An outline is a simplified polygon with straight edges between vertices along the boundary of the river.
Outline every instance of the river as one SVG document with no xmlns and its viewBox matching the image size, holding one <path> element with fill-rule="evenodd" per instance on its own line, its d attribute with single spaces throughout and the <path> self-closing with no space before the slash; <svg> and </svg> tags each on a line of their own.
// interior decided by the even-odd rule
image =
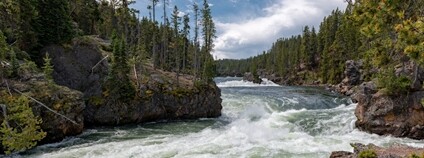
<svg viewBox="0 0 424 158">
<path fill-rule="evenodd" d="M 370 134 L 359 131 L 354 126 L 355 118 L 354 114 L 355 106 L 349 99 L 324 90 L 319 88 L 309 87 L 279 86 L 267 80 L 260 85 L 242 81 L 241 78 L 228 77 L 215 79 L 222 92 L 223 105 L 222 114 L 220 118 L 177 121 L 157 122 L 140 125 L 91 129 L 78 136 L 68 138 L 58 143 L 43 145 L 22 154 L 18 157 L 37 157 L 60 158 L 73 157 L 77 158 L 84 157 L 108 157 L 112 158 L 143 157 L 149 158 L 186 157 L 200 158 L 247 157 L 281 157 L 306 158 L 311 157 L 316 158 L 329 156 L 331 151 L 340 150 L 352 151 L 351 142 L 372 143 L 382 146 L 386 146 L 397 143 L 420 147 L 424 147 L 424 142 L 415 140 Z"/>
</svg>

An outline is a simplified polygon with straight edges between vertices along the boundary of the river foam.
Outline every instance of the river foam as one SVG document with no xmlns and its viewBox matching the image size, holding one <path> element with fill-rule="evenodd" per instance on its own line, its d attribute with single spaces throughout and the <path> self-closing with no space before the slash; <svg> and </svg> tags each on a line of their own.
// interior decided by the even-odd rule
<svg viewBox="0 0 424 158">
<path fill-rule="evenodd" d="M 359 131 L 353 126 L 356 118 L 353 114 L 356 106 L 345 98 L 341 98 L 323 91 L 319 92 L 301 87 L 288 87 L 255 85 L 237 79 L 236 81 L 224 81 L 218 84 L 222 88 L 223 114 L 220 118 L 158 123 L 135 126 L 89 130 L 79 137 L 71 138 L 55 145 L 47 145 L 41 146 L 22 156 L 27 157 L 108 157 L 112 158 L 141 157 L 173 157 L 180 158 L 191 157 L 195 158 L 250 157 L 291 157 L 295 158 L 310 157 L 328 157 L 331 151 L 340 150 L 352 151 L 352 147 L 348 144 L 355 142 L 364 143 L 374 143 L 381 146 L 385 146 L 397 143 L 420 147 L 424 146 L 424 142 L 408 139 L 395 138 L 388 136 L 380 136 Z M 311 101 L 307 98 L 319 99 L 319 101 Z"/>
</svg>

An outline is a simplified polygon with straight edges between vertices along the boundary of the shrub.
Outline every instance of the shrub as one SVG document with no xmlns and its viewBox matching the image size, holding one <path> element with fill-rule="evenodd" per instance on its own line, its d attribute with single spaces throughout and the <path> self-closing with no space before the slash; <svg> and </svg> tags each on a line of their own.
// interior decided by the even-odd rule
<svg viewBox="0 0 424 158">
<path fill-rule="evenodd" d="M 377 158 L 377 154 L 372 150 L 363 150 L 365 151 L 361 151 L 358 156 L 360 158 Z"/>
</svg>

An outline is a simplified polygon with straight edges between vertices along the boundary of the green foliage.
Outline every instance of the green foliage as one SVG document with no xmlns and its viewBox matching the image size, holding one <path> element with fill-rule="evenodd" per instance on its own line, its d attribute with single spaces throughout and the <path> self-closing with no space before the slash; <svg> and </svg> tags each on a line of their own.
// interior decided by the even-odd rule
<svg viewBox="0 0 424 158">
<path fill-rule="evenodd" d="M 371 150 L 364 150 L 366 151 L 361 151 L 358 156 L 360 158 L 377 158 L 377 153 L 376 155 L 375 151 Z"/>
<path fill-rule="evenodd" d="M 6 104 L 7 116 L 2 123 L 0 130 L 0 139 L 2 143 L 6 150 L 6 153 L 9 154 L 12 152 L 25 150 L 31 148 L 35 146 L 39 140 L 43 139 L 46 135 L 46 133 L 42 131 L 39 125 L 41 124 L 42 120 L 36 117 L 29 106 L 29 100 L 25 97 L 22 96 L 17 98 L 15 97 L 10 97 L 2 98 L 1 102 Z M 7 94 L 1 94 L 4 96 Z"/>
<path fill-rule="evenodd" d="M 396 76 L 393 69 L 389 69 L 380 73 L 377 77 L 378 80 L 377 85 L 379 88 L 383 88 L 387 91 L 384 91 L 389 95 L 403 94 L 408 92 L 410 88 L 411 81 L 408 77 L 404 76 Z"/>
<path fill-rule="evenodd" d="M 35 28 L 40 46 L 45 46 L 51 44 L 60 44 L 66 42 L 70 40 L 74 37 L 75 32 L 72 26 L 72 20 L 69 15 L 70 11 L 69 6 L 69 0 L 39 0 L 36 6 L 38 11 L 38 15 L 35 21 Z"/>
<path fill-rule="evenodd" d="M 45 75 L 47 80 L 49 81 L 47 82 L 53 83 L 53 76 L 52 76 L 54 69 L 53 70 L 53 65 L 51 63 L 51 58 L 50 58 L 48 53 L 46 53 L 44 59 L 43 57 L 44 62 L 44 66 L 42 67 L 44 75 Z"/>
<path fill-rule="evenodd" d="M 104 93 L 109 95 L 108 96 L 121 101 L 128 101 L 134 98 L 135 94 L 135 89 L 130 80 L 128 76 L 130 73 L 130 68 L 127 62 L 127 58 L 126 46 L 125 41 L 121 38 L 115 37 L 112 42 L 113 46 L 113 56 L 111 68 L 106 85 L 106 93 Z"/>
<path fill-rule="evenodd" d="M 8 44 L 6 42 L 6 37 L 4 36 L 2 31 L 0 29 L 0 61 L 4 61 L 6 59 L 6 55 L 8 51 Z"/>
<path fill-rule="evenodd" d="M 410 158 L 423 158 L 424 156 L 424 154 L 421 155 L 421 156 L 414 154 L 413 154 L 408 157 Z"/>
<path fill-rule="evenodd" d="M 207 57 L 206 56 L 206 60 L 203 67 L 204 68 L 203 71 L 203 75 L 202 75 L 204 80 L 206 83 L 210 83 L 213 82 L 213 77 L 215 77 L 215 65 L 213 60 L 211 56 Z"/>
<path fill-rule="evenodd" d="M 11 75 L 12 77 L 16 77 L 18 74 L 17 75 L 19 67 L 18 59 L 17 59 L 15 51 L 12 48 L 10 52 L 11 68 Z"/>
<path fill-rule="evenodd" d="M 19 75 L 32 74 L 36 73 L 38 71 L 37 66 L 34 62 L 28 60 L 24 60 L 24 63 L 19 66 L 18 73 Z"/>
</svg>

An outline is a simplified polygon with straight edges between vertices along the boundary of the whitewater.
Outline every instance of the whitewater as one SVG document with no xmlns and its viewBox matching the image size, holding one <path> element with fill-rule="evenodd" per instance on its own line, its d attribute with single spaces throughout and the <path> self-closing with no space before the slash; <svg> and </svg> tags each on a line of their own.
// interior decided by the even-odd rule
<svg viewBox="0 0 424 158">
<path fill-rule="evenodd" d="M 354 125 L 356 119 L 354 112 L 356 105 L 350 99 L 325 90 L 320 88 L 288 86 L 280 86 L 265 79 L 265 83 L 259 84 L 243 81 L 239 78 L 229 77 L 215 79 L 222 92 L 223 105 L 222 116 L 218 118 L 190 120 L 154 122 L 146 124 L 117 127 L 106 127 L 86 130 L 83 134 L 75 137 L 70 137 L 58 143 L 43 145 L 15 156 L 20 157 L 78 158 L 83 157 L 89 158 L 94 157 L 126 158 L 130 157 L 153 158 L 166 158 L 170 157 L 181 158 L 191 157 L 196 158 L 257 157 L 312 158 L 328 157 L 332 151 L 341 150 L 352 151 L 351 143 L 373 143 L 380 146 L 388 146 L 394 144 L 403 144 L 418 147 L 424 147 L 424 142 L 405 138 L 396 138 L 389 136 L 380 136 L 359 131 Z"/>
</svg>

